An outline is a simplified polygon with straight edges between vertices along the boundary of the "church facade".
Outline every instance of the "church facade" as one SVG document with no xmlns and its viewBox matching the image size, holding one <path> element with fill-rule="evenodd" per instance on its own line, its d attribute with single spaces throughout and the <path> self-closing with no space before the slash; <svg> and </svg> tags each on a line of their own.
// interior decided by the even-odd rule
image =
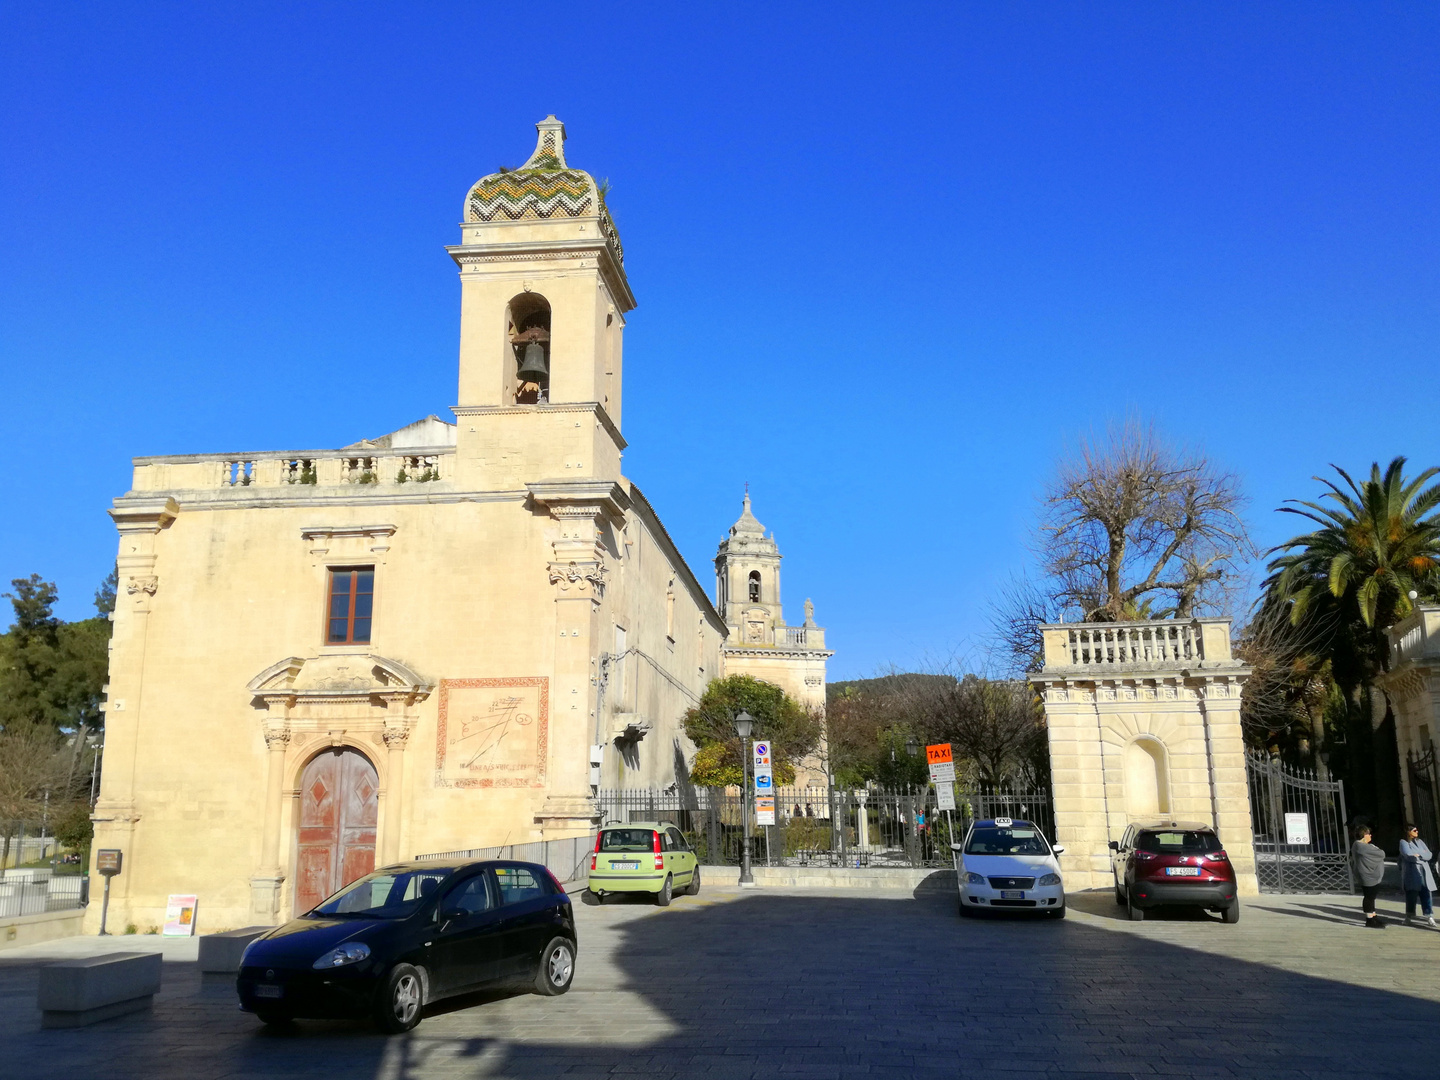
<svg viewBox="0 0 1440 1080">
<path fill-rule="evenodd" d="M 778 556 L 742 517 L 731 537 L 721 610 L 711 603 L 640 490 L 622 474 L 622 342 L 626 315 L 634 306 L 619 236 L 593 177 L 566 164 L 563 125 L 550 116 L 526 165 L 480 179 L 466 194 L 460 244 L 450 248 L 462 285 L 457 423 L 430 417 L 383 437 L 337 449 L 136 458 L 131 490 L 114 501 L 120 583 L 112 646 L 103 772 L 93 849 L 122 849 L 125 869 L 112 883 L 109 924 L 158 925 L 170 893 L 197 893 L 206 929 L 282 921 L 374 866 L 423 853 L 583 835 L 596 824 L 595 787 L 667 787 L 693 754 L 678 719 L 729 663 L 823 703 L 823 656 L 807 644 L 819 628 L 784 628 L 779 606 Z M 729 601 L 753 561 L 763 574 L 758 603 Z M 726 634 L 747 634 L 758 617 L 763 637 L 729 650 Z M 804 654 L 804 669 L 773 668 Z"/>
</svg>

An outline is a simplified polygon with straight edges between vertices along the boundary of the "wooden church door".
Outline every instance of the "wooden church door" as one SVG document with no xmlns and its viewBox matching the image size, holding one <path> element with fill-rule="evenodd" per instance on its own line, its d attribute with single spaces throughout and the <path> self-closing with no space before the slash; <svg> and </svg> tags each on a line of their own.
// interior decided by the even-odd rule
<svg viewBox="0 0 1440 1080">
<path fill-rule="evenodd" d="M 349 749 L 322 753 L 305 766 L 300 785 L 300 808 L 295 913 L 307 912 L 337 890 L 374 870 L 376 829 L 378 817 L 378 775 L 373 765 L 360 753 Z"/>
</svg>

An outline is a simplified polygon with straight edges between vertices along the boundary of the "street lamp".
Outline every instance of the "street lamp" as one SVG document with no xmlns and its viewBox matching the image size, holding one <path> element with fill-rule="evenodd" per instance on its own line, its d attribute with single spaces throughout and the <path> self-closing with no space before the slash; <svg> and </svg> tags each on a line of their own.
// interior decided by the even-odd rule
<svg viewBox="0 0 1440 1080">
<path fill-rule="evenodd" d="M 743 781 L 742 794 L 742 852 L 741 873 L 738 884 L 742 886 L 754 886 L 754 881 L 751 869 L 749 842 L 750 805 L 749 752 L 749 741 L 754 725 L 754 718 L 743 709 L 734 719 L 735 729 L 742 741 L 742 777 Z"/>
<path fill-rule="evenodd" d="M 919 748 L 918 742 L 913 736 L 906 742 L 906 752 L 908 756 L 913 758 L 918 754 Z"/>
</svg>

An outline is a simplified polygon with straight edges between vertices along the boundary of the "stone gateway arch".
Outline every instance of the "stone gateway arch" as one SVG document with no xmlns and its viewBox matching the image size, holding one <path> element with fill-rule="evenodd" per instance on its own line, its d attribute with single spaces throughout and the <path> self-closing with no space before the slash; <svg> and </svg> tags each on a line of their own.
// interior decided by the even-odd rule
<svg viewBox="0 0 1440 1080">
<path fill-rule="evenodd" d="M 1044 667 L 1029 678 L 1043 697 L 1051 761 L 1057 843 L 1066 848 L 1060 862 L 1070 889 L 1104 888 L 1113 885 L 1108 844 L 1120 838 L 1130 821 L 1163 816 L 1215 826 L 1235 868 L 1241 895 L 1258 894 L 1240 709 L 1241 689 L 1250 669 L 1231 655 L 1229 619 L 1208 619 L 1043 625 Z"/>
</svg>

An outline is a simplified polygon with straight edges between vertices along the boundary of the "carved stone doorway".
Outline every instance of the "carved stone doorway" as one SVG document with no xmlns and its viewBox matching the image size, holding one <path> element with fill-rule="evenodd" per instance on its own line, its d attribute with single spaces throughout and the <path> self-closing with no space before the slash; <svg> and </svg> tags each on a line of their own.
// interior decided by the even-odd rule
<svg viewBox="0 0 1440 1080">
<path fill-rule="evenodd" d="M 296 915 L 308 911 L 335 891 L 374 870 L 379 787 L 377 771 L 372 763 L 357 751 L 341 748 L 321 753 L 305 767 L 299 787 L 298 853 L 295 898 Z"/>
</svg>

